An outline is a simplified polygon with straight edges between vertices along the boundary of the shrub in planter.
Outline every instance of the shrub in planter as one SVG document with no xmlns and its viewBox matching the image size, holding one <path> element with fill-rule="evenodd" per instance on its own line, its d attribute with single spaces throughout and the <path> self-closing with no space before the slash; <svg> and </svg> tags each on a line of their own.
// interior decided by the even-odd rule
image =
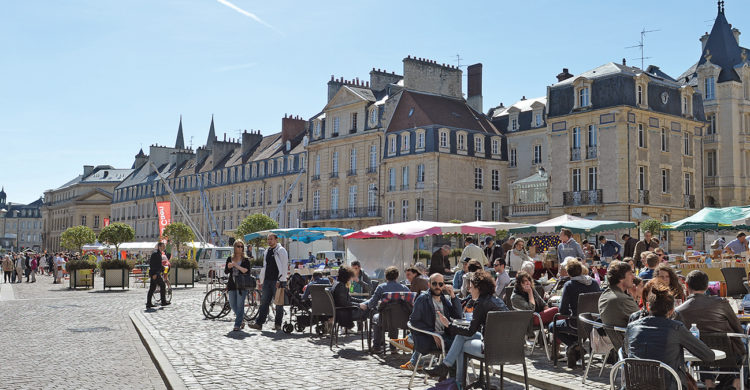
<svg viewBox="0 0 750 390">
<path fill-rule="evenodd" d="M 178 259 L 170 260 L 171 264 L 170 268 L 187 268 L 198 269 L 198 264 L 196 260 L 190 259 L 180 258 L 182 259 Z"/>
<path fill-rule="evenodd" d="M 96 262 L 86 258 L 87 259 L 72 260 L 68 261 L 65 265 L 65 269 L 70 273 L 76 270 L 94 269 L 97 268 Z"/>
<path fill-rule="evenodd" d="M 419 251 L 414 251 L 413 255 L 413 259 L 426 260 L 430 260 L 432 255 L 429 251 L 425 250 L 417 250 Z M 419 260 L 414 260 L 417 261 Z"/>
<path fill-rule="evenodd" d="M 100 263 L 100 267 L 102 270 L 109 269 L 126 269 L 129 271 L 133 269 L 134 265 L 129 262 L 125 260 L 113 259 L 105 259 Z"/>
</svg>

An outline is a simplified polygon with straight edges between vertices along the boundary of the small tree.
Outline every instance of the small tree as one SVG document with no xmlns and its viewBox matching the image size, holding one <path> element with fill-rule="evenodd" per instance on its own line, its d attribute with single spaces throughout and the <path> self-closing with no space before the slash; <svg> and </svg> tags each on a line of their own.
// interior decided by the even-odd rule
<svg viewBox="0 0 750 390">
<path fill-rule="evenodd" d="M 96 236 L 92 229 L 86 226 L 80 225 L 78 226 L 70 227 L 63 232 L 61 236 L 61 240 L 60 244 L 67 249 L 72 250 L 77 250 L 80 254 L 82 251 L 82 245 L 93 243 L 96 241 Z"/>
<path fill-rule="evenodd" d="M 642 222 L 641 223 L 640 227 L 643 232 L 651 232 L 653 236 L 657 236 L 661 229 L 662 223 L 657 219 L 655 219 L 651 218 L 653 219 L 648 219 Z"/>
<path fill-rule="evenodd" d="M 188 242 L 195 240 L 195 235 L 191 228 L 187 225 L 183 223 L 179 222 L 173 222 L 166 226 L 161 236 L 174 244 L 176 248 L 176 258 L 179 258 L 180 252 L 180 246 Z"/>
<path fill-rule="evenodd" d="M 264 214 L 256 213 L 248 216 L 240 223 L 235 232 L 235 238 L 239 239 L 243 239 L 244 236 L 251 233 L 278 228 L 278 223 Z M 265 244 L 265 238 L 259 237 L 247 243 L 249 246 L 258 247 Z"/>
<path fill-rule="evenodd" d="M 133 240 L 135 236 L 135 231 L 130 225 L 123 223 L 113 223 L 103 228 L 99 235 L 100 242 L 110 245 L 114 245 L 116 250 L 116 255 L 118 259 L 120 258 L 119 245 L 125 242 L 128 242 Z"/>
</svg>

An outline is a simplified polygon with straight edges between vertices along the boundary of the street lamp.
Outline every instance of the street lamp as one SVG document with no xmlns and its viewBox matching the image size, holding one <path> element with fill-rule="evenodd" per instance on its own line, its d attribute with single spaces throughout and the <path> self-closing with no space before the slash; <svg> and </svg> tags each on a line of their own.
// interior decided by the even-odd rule
<svg viewBox="0 0 750 390">
<path fill-rule="evenodd" d="M 4 208 L 3 208 L 1 209 L 0 210 L 0 214 L 4 215 L 3 216 L 3 228 L 2 233 L 3 231 L 2 238 L 3 240 L 5 237 L 6 232 L 7 214 L 8 210 Z M 0 247 L 2 247 L 2 243 L 0 243 Z"/>
</svg>

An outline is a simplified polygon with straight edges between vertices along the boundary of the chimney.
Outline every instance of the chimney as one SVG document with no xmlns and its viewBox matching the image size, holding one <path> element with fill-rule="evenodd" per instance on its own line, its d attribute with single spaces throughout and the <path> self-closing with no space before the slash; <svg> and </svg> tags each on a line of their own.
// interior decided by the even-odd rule
<svg viewBox="0 0 750 390">
<path fill-rule="evenodd" d="M 399 82 L 403 77 L 394 73 L 389 73 L 384 70 L 372 68 L 374 69 L 370 73 L 370 79 L 369 84 L 370 88 L 374 91 L 381 91 L 385 89 L 389 84 L 395 84 Z"/>
<path fill-rule="evenodd" d="M 252 132 L 243 131 L 241 140 L 242 142 L 241 146 L 242 150 L 242 155 L 246 156 L 253 152 L 256 148 L 261 142 L 263 137 L 259 132 L 255 132 L 251 131 Z"/>
<path fill-rule="evenodd" d="M 570 78 L 574 76 L 570 73 L 569 72 L 568 68 L 563 68 L 562 72 L 556 76 L 559 83 Z"/>
<path fill-rule="evenodd" d="M 624 57 L 622 60 L 622 65 L 624 66 L 628 65 L 626 64 L 626 60 Z"/>
<path fill-rule="evenodd" d="M 282 123 L 281 136 L 282 144 L 286 144 L 287 141 L 293 141 L 296 137 L 305 132 L 305 120 L 290 116 L 282 118 Z"/>
<path fill-rule="evenodd" d="M 83 168 L 83 176 L 84 178 L 88 176 L 92 173 L 93 173 L 94 166 L 90 165 L 84 165 Z"/>
<path fill-rule="evenodd" d="M 739 37 L 741 33 L 740 32 L 737 28 L 732 28 L 732 32 L 737 43 L 739 46 Z"/>
<path fill-rule="evenodd" d="M 471 108 L 480 113 L 483 113 L 482 81 L 482 63 L 479 63 L 468 66 L 467 71 L 468 79 L 467 84 L 467 103 Z"/>
<path fill-rule="evenodd" d="M 707 32 L 698 40 L 700 40 L 702 47 L 701 51 L 703 52 L 705 49 L 706 44 L 709 37 L 709 35 Z"/>
</svg>

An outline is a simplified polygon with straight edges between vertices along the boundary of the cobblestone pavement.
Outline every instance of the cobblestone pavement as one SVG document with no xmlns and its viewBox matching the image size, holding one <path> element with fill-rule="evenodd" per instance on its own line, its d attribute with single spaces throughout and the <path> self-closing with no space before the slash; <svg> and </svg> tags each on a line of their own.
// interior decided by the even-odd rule
<svg viewBox="0 0 750 390">
<path fill-rule="evenodd" d="M 102 292 L 101 278 L 96 277 L 94 290 L 68 290 L 66 285 L 52 284 L 52 277 L 37 276 L 37 283 L 0 284 L 3 293 L 0 297 L 0 323 L 2 330 L 0 341 L 0 354 L 2 362 L 0 366 L 0 388 L 27 389 L 166 389 L 165 385 L 136 331 L 128 314 L 133 308 L 144 306 L 146 290 L 142 288 L 120 291 Z M 180 290 L 174 296 L 182 295 Z"/>
<path fill-rule="evenodd" d="M 266 323 L 263 332 L 246 329 L 240 332 L 231 332 L 233 314 L 219 320 L 206 320 L 201 313 L 201 305 L 205 288 L 196 288 L 175 297 L 171 307 L 157 311 L 134 310 L 131 314 L 144 324 L 145 331 L 149 333 L 185 386 L 190 389 L 246 388 L 261 389 L 407 389 L 410 373 L 399 369 L 398 365 L 409 359 L 407 354 L 389 354 L 384 357 L 363 353 L 359 336 L 339 337 L 340 346 L 330 351 L 328 339 L 295 332 L 289 335 L 271 331 L 271 323 Z M 550 389 L 608 389 L 606 378 L 596 378 L 598 371 L 590 373 L 590 380 L 583 387 L 580 381 L 582 370 L 555 369 L 547 362 L 543 352 L 538 349 L 528 361 L 531 384 Z M 522 382 L 522 369 L 520 365 L 506 366 L 506 389 L 523 389 L 521 384 L 507 380 L 509 376 Z M 415 378 L 413 389 L 424 389 L 434 385 L 436 381 L 430 380 L 424 386 L 422 374 Z"/>
</svg>

